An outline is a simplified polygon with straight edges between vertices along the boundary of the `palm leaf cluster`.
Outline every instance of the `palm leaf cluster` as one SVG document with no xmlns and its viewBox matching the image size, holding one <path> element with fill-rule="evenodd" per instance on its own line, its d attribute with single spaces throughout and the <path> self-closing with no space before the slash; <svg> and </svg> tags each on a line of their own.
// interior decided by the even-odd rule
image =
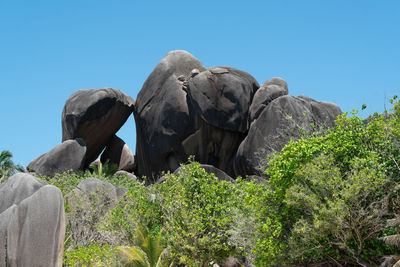
<svg viewBox="0 0 400 267">
<path fill-rule="evenodd" d="M 7 150 L 3 150 L 0 154 L 0 183 L 4 181 L 7 178 L 12 175 L 17 171 L 24 171 L 23 167 L 19 165 L 15 165 L 12 159 L 13 156 L 11 152 Z"/>
<path fill-rule="evenodd" d="M 122 246 L 118 247 L 118 251 L 122 257 L 122 260 L 125 264 L 125 266 L 132 267 L 162 267 L 166 266 L 171 267 L 175 264 L 168 262 L 168 249 L 163 247 L 162 242 L 162 230 L 156 236 L 152 236 L 147 229 L 143 227 L 139 227 L 136 231 L 136 238 L 134 246 Z"/>
</svg>

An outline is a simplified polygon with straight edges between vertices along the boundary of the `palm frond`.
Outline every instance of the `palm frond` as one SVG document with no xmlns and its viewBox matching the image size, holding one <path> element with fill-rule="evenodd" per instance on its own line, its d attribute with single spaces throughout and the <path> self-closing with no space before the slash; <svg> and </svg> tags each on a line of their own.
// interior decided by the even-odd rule
<svg viewBox="0 0 400 267">
<path fill-rule="evenodd" d="M 120 246 L 116 248 L 120 254 L 122 258 L 122 262 L 128 267 L 151 267 L 150 263 L 146 254 L 141 248 L 136 246 L 130 247 L 124 247 Z"/>
</svg>

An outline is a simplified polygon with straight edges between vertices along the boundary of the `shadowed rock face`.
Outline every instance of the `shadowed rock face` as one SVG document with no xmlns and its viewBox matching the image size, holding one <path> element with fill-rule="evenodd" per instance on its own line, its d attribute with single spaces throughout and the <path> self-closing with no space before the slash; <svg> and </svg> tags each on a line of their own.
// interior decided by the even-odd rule
<svg viewBox="0 0 400 267">
<path fill-rule="evenodd" d="M 251 124 L 250 129 L 246 137 L 240 145 L 234 162 L 235 174 L 241 176 L 256 174 L 261 175 L 260 170 L 261 166 L 266 167 L 265 159 L 267 155 L 274 151 L 279 151 L 288 143 L 291 138 L 298 139 L 302 130 L 312 131 L 312 125 L 319 126 L 323 124 L 329 127 L 333 126 L 335 118 L 342 112 L 337 105 L 331 103 L 319 102 L 307 97 L 302 96 L 296 97 L 285 95 L 275 99 L 265 107 L 257 119 Z"/>
<path fill-rule="evenodd" d="M 132 171 L 136 170 L 136 166 L 134 156 L 132 152 L 126 144 L 122 139 L 114 135 L 109 142 L 101 156 L 101 161 L 103 164 L 107 162 L 114 164 L 118 167 L 118 170 Z"/>
<path fill-rule="evenodd" d="M 109 141 L 127 120 L 134 108 L 134 100 L 121 91 L 116 89 L 108 88 L 101 89 L 92 89 L 78 90 L 71 95 L 66 102 L 62 114 L 62 141 L 70 139 L 81 138 L 87 143 L 87 151 L 85 161 L 86 168 L 92 161 L 96 159 Z"/>
<path fill-rule="evenodd" d="M 189 79 L 187 83 L 187 90 L 190 105 L 193 107 L 193 113 L 195 116 L 195 125 L 196 131 L 182 142 L 187 155 L 195 155 L 195 159 L 202 163 L 213 165 L 233 176 L 233 159 L 239 145 L 245 136 L 249 125 L 248 116 L 248 112 L 253 96 L 259 85 L 255 79 L 248 73 L 229 67 L 225 67 L 210 68 Z"/>
<path fill-rule="evenodd" d="M 47 176 L 51 177 L 55 174 L 64 172 L 70 170 L 74 171 L 83 170 L 85 162 L 85 156 L 87 151 L 85 142 L 82 139 L 78 138 L 77 139 L 64 141 L 63 143 L 58 145 L 48 152 L 40 156 L 32 161 L 26 168 L 38 174 Z"/>
<path fill-rule="evenodd" d="M 7 181 L 0 185 L 0 266 L 62 266 L 63 249 L 65 233 L 65 226 L 64 203 L 61 191 L 57 188 L 46 183 L 28 174 L 20 173 L 12 176 Z"/>
<path fill-rule="evenodd" d="M 174 170 L 179 167 L 179 163 L 187 161 L 187 157 L 181 143 L 190 135 L 194 132 L 193 119 L 188 108 L 186 92 L 182 88 L 185 77 L 190 75 L 192 69 L 205 70 L 201 62 L 186 51 L 171 51 L 158 64 L 145 82 L 137 97 L 135 108 L 135 118 L 137 135 L 136 156 L 138 167 L 138 173 L 140 176 L 145 175 L 150 178 L 157 176 L 161 171 Z"/>
<path fill-rule="evenodd" d="M 190 101 L 194 109 L 195 113 L 208 123 L 218 128 L 235 132 L 245 133 L 248 129 L 248 112 L 254 93 L 259 86 L 256 80 L 248 74 L 230 67 L 217 67 L 208 69 L 189 79 L 187 89 Z"/>
</svg>

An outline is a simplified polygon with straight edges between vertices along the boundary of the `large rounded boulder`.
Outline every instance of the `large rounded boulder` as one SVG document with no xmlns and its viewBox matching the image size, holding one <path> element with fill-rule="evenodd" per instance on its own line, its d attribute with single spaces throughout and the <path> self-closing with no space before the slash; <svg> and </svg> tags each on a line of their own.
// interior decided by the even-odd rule
<svg viewBox="0 0 400 267">
<path fill-rule="evenodd" d="M 335 104 L 324 102 L 318 102 L 308 97 L 303 96 L 295 97 L 289 95 L 285 95 L 275 99 L 264 108 L 258 118 L 252 123 L 247 136 L 240 145 L 234 161 L 235 174 L 244 176 L 253 174 L 262 175 L 260 168 L 267 168 L 266 157 L 275 151 L 279 151 L 292 139 L 299 139 L 304 131 L 310 132 L 323 125 L 328 127 L 332 127 L 336 118 L 341 112 L 340 108 Z"/>
<path fill-rule="evenodd" d="M 137 172 L 140 176 L 146 175 L 150 180 L 154 180 L 163 171 L 173 171 L 179 167 L 179 163 L 186 161 L 187 157 L 182 146 L 182 141 L 194 132 L 194 124 L 187 102 L 187 94 L 182 87 L 186 77 L 190 76 L 192 70 L 199 71 L 204 71 L 205 69 L 201 62 L 189 53 L 185 51 L 180 50 L 170 52 L 160 61 L 145 82 L 137 97 L 134 113 L 135 117 L 137 135 L 136 156 L 138 169 Z"/>
<path fill-rule="evenodd" d="M 114 135 L 126 121 L 133 111 L 134 107 L 134 100 L 123 92 L 119 90 L 111 88 L 103 88 L 99 89 L 89 89 L 79 90 L 73 93 L 67 100 L 64 106 L 62 114 L 62 141 L 78 138 L 82 138 L 87 143 L 87 151 L 85 161 L 85 168 L 90 163 L 97 158 L 106 145 Z"/>
</svg>

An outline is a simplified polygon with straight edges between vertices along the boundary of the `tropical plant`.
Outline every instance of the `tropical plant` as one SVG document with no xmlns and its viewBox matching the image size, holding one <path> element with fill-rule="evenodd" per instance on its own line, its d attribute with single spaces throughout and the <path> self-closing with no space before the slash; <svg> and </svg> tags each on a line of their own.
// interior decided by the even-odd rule
<svg viewBox="0 0 400 267">
<path fill-rule="evenodd" d="M 99 160 L 96 164 L 94 163 L 90 164 L 89 168 L 93 170 L 93 173 L 101 177 L 112 176 L 118 171 L 118 166 L 109 162 L 109 160 L 107 160 L 104 164 L 100 161 Z"/>
<path fill-rule="evenodd" d="M 168 261 L 168 249 L 164 248 L 162 239 L 163 235 L 162 229 L 156 236 L 152 236 L 148 229 L 144 227 L 138 227 L 136 231 L 136 238 L 134 246 L 121 246 L 117 247 L 119 252 L 122 257 L 122 261 L 126 266 L 133 267 L 155 267 L 174 266 L 174 262 L 170 263 Z"/>
<path fill-rule="evenodd" d="M 17 171 L 24 171 L 23 167 L 19 165 L 15 165 L 12 159 L 13 156 L 11 152 L 7 150 L 3 150 L 0 154 L 0 183 L 2 182 Z"/>
</svg>

